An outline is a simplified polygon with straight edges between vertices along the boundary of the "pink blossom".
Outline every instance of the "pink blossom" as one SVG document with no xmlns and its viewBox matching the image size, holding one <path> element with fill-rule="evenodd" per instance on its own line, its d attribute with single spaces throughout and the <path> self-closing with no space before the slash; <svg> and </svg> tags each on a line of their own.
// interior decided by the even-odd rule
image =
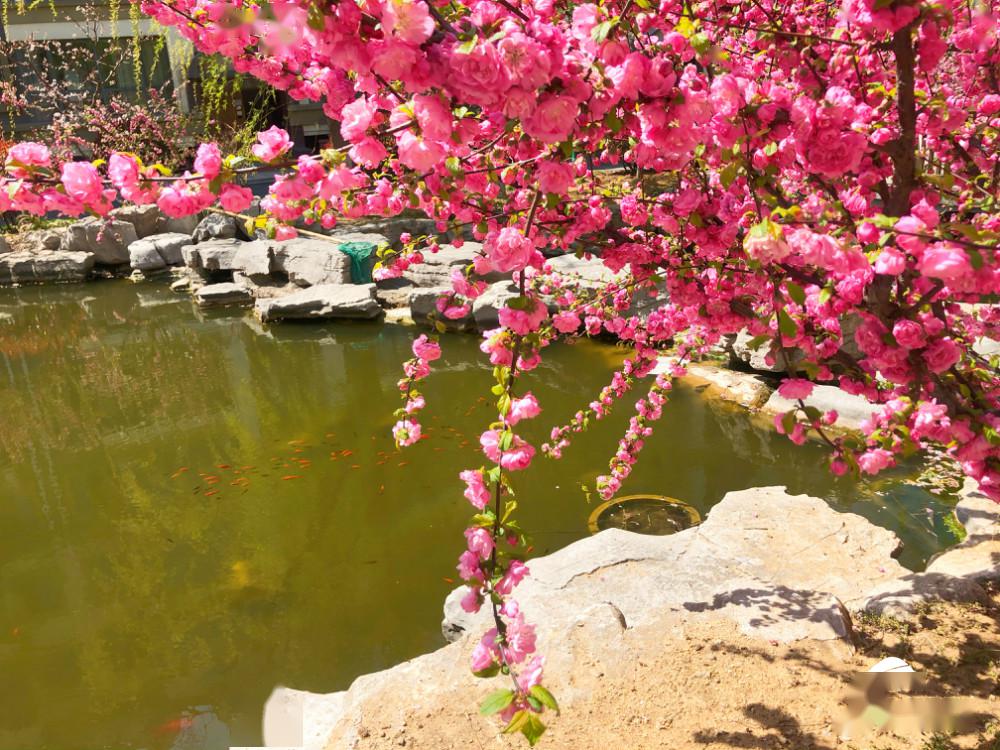
<svg viewBox="0 0 1000 750">
<path fill-rule="evenodd" d="M 526 267 L 531 260 L 535 250 L 533 241 L 524 235 L 522 231 L 515 227 L 505 227 L 492 237 L 488 237 L 484 247 L 487 257 L 494 268 L 502 272 L 519 271 Z"/>
<path fill-rule="evenodd" d="M 17 163 L 29 167 L 50 167 L 50 153 L 48 147 L 43 144 L 35 142 L 21 142 L 12 146 L 8 152 L 7 157 L 7 164 L 12 164 Z"/>
<path fill-rule="evenodd" d="M 511 445 L 507 450 L 501 451 L 499 446 L 501 433 L 497 430 L 487 430 L 481 435 L 480 442 L 484 453 L 491 462 L 498 463 L 504 469 L 513 471 L 526 469 L 534 456 L 535 448 L 519 436 L 513 436 Z"/>
<path fill-rule="evenodd" d="M 409 419 L 405 419 L 397 422 L 392 429 L 392 434 L 398 446 L 405 447 L 415 444 L 420 439 L 421 433 L 421 428 L 420 424 Z"/>
<path fill-rule="evenodd" d="M 415 356 L 428 362 L 435 361 L 441 357 L 441 348 L 438 342 L 430 340 L 426 334 L 422 334 L 412 343 L 412 350 Z"/>
<path fill-rule="evenodd" d="M 223 161 L 221 152 L 219 148 L 216 144 L 202 143 L 198 148 L 194 164 L 195 171 L 202 175 L 206 180 L 211 180 L 218 176 L 221 170 Z"/>
<path fill-rule="evenodd" d="M 466 484 L 466 489 L 463 494 L 469 502 L 479 510 L 483 510 L 489 503 L 491 499 L 489 491 L 485 484 L 483 473 L 481 471 L 465 470 L 460 473 L 460 477 Z"/>
<path fill-rule="evenodd" d="M 467 540 L 468 549 L 477 555 L 483 560 L 489 559 L 494 549 L 494 544 L 492 536 L 485 528 L 477 527 L 473 527 L 465 530 L 464 534 Z"/>
<path fill-rule="evenodd" d="M 508 306 L 500 309 L 498 313 L 499 322 L 504 327 L 519 335 L 526 335 L 538 329 L 547 314 L 547 310 L 544 304 L 537 300 L 529 299 L 527 309 L 521 309 Z"/>
<path fill-rule="evenodd" d="M 276 126 L 272 126 L 267 130 L 257 134 L 258 143 L 251 147 L 251 153 L 263 162 L 272 162 L 291 149 L 292 143 L 287 132 Z"/>
<path fill-rule="evenodd" d="M 862 472 L 873 475 L 890 466 L 894 463 L 893 455 L 889 451 L 879 448 L 874 448 L 868 450 L 858 457 L 858 464 Z"/>
<path fill-rule="evenodd" d="M 248 188 L 229 183 L 222 185 L 219 197 L 220 204 L 225 210 L 236 213 L 246 210 L 251 205 L 253 198 L 253 192 Z"/>
<path fill-rule="evenodd" d="M 574 312 L 560 312 L 553 316 L 552 322 L 554 327 L 560 332 L 566 334 L 573 333 L 578 330 L 581 324 L 579 315 Z"/>
<path fill-rule="evenodd" d="M 512 399 L 508 419 L 509 424 L 514 425 L 524 419 L 534 418 L 540 413 L 541 409 L 535 396 L 529 392 L 524 395 L 523 397 Z"/>
<path fill-rule="evenodd" d="M 919 263 L 919 272 L 927 276 L 948 280 L 956 279 L 971 272 L 972 267 L 967 254 L 961 247 L 950 243 L 935 243 L 924 251 Z"/>
<path fill-rule="evenodd" d="M 950 338 L 942 338 L 934 341 L 923 350 L 923 357 L 929 369 L 935 373 L 940 373 L 949 369 L 961 359 L 961 351 L 958 345 Z"/>
<path fill-rule="evenodd" d="M 103 185 L 96 167 L 88 162 L 67 162 L 62 165 L 61 174 L 61 180 L 68 196 L 84 204 L 95 205 L 103 201 Z"/>
<path fill-rule="evenodd" d="M 429 12 L 427 4 L 424 0 L 389 0 L 383 5 L 382 16 L 382 24 L 384 29 L 403 41 L 415 44 L 421 44 L 430 37 L 434 29 L 434 21 Z"/>
<path fill-rule="evenodd" d="M 810 381 L 799 378 L 784 379 L 778 389 L 779 394 L 786 399 L 795 400 L 804 399 L 809 397 L 813 390 L 814 386 Z"/>
<path fill-rule="evenodd" d="M 561 95 L 550 94 L 541 99 L 530 117 L 522 125 L 527 134 L 543 143 L 551 144 L 564 140 L 568 137 L 575 124 L 578 107 L 577 102 L 569 97 Z"/>
</svg>

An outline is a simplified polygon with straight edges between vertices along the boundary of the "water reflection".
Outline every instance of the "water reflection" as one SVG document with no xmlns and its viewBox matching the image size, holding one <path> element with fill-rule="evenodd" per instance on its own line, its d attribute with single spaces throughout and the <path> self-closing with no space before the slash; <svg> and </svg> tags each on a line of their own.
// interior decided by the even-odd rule
<svg viewBox="0 0 1000 750">
<path fill-rule="evenodd" d="M 436 374 L 427 382 L 426 431 L 432 438 L 399 455 L 388 436 L 401 361 L 407 357 L 413 330 L 371 323 L 263 328 L 240 312 L 200 312 L 161 286 L 109 283 L 0 292 L 0 491 L 4 543 L 0 549 L 0 669 L 13 689 L 0 706 L 0 748 L 193 748 L 258 743 L 260 708 L 275 683 L 322 691 L 344 688 L 358 674 L 378 669 L 439 645 L 440 604 L 450 587 L 467 509 L 456 476 L 459 469 L 482 464 L 477 435 L 491 417 L 486 395 L 490 380 L 473 337 L 450 336 Z M 651 492 L 684 499 L 704 513 L 728 491 L 773 483 L 828 499 L 900 532 L 908 541 L 906 562 L 916 565 L 946 540 L 939 504 L 929 519 L 920 508 L 928 496 L 898 483 L 881 490 L 829 477 L 817 447 L 798 448 L 754 426 L 738 411 L 706 405 L 689 389 L 680 388 L 623 492 Z M 577 441 L 561 463 L 540 460 L 518 481 L 526 527 L 535 530 L 536 553 L 550 552 L 585 534 L 588 511 L 578 485 L 593 485 L 628 418 L 627 408 Z M 546 409 L 529 436 L 540 442 L 550 425 L 564 421 L 605 383 L 621 351 L 587 344 L 555 349 L 530 384 Z"/>
</svg>

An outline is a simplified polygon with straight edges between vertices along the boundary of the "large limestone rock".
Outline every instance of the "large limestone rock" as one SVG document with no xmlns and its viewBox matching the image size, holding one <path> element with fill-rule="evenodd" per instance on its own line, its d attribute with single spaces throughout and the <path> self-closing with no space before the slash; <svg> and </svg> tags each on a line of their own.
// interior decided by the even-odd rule
<svg viewBox="0 0 1000 750">
<path fill-rule="evenodd" d="M 824 501 L 806 496 L 790 496 L 779 486 L 728 493 L 700 526 L 666 537 L 640 536 L 612 528 L 529 564 L 531 574 L 518 590 L 518 599 L 527 616 L 543 620 L 562 620 L 592 601 L 610 601 L 630 626 L 643 622 L 666 608 L 697 614 L 713 613 L 734 619 L 745 632 L 776 640 L 842 638 L 846 625 L 830 597 L 854 608 L 874 582 L 900 577 L 905 571 L 893 557 L 901 543 L 892 532 L 876 527 L 858 515 L 834 512 Z M 458 589 L 447 598 L 443 628 L 448 635 L 482 627 L 484 612 L 474 616 L 464 612 L 458 604 L 465 588 Z"/>
<path fill-rule="evenodd" d="M 837 513 L 820 499 L 787 495 L 782 488 L 761 488 L 728 494 L 701 526 L 667 537 L 641 536 L 618 530 L 607 530 L 530 563 L 531 574 L 518 589 L 518 599 L 527 618 L 536 623 L 540 651 L 546 654 L 548 680 L 569 676 L 558 688 L 559 701 L 568 707 L 587 690 L 575 688 L 573 676 L 583 671 L 625 680 L 631 638 L 642 637 L 654 649 L 666 636 L 708 623 L 733 622 L 755 637 L 786 641 L 808 638 L 830 641 L 834 649 L 848 633 L 849 621 L 840 602 L 854 603 L 870 581 L 888 580 L 903 571 L 891 556 L 899 545 L 895 536 L 854 515 Z M 444 691 L 477 690 L 468 668 L 469 651 L 488 624 L 486 611 L 472 617 L 457 607 L 461 589 L 448 598 L 444 630 L 458 642 L 384 671 L 360 677 L 346 691 L 325 695 L 281 688 L 274 692 L 265 707 L 264 732 L 266 744 L 315 748 L 354 747 L 367 729 L 366 720 L 382 705 L 404 696 L 407 708 L 433 712 Z"/>
<path fill-rule="evenodd" d="M 12 251 L 12 249 L 5 238 L 0 234 L 0 254 L 8 253 Z"/>
<path fill-rule="evenodd" d="M 251 293 L 244 287 L 231 281 L 222 283 L 211 284 L 200 287 L 195 293 L 195 297 L 198 304 L 204 307 L 243 304 L 249 304 L 252 300 Z"/>
<path fill-rule="evenodd" d="M 128 247 L 139 238 L 134 227 L 131 223 L 114 219 L 109 221 L 93 218 L 89 218 L 79 222 L 73 223 L 66 228 L 66 232 L 62 239 L 61 250 L 68 252 L 84 252 L 93 254 L 95 263 L 103 265 L 119 265 L 131 262 Z"/>
<path fill-rule="evenodd" d="M 335 242 L 312 238 L 296 238 L 275 244 L 274 258 L 276 271 L 287 275 L 288 279 L 297 286 L 306 287 L 318 285 L 339 284 L 351 284 L 351 259 L 338 249 Z"/>
<path fill-rule="evenodd" d="M 803 400 L 805 404 L 816 408 L 823 412 L 834 410 L 838 411 L 838 419 L 834 427 L 844 430 L 859 430 L 863 421 L 869 418 L 882 407 L 868 401 L 864 397 L 850 394 L 836 386 L 826 385 L 815 385 L 809 397 Z M 763 411 L 768 414 L 784 413 L 796 407 L 798 402 L 782 397 L 776 389 L 764 404 Z"/>
<path fill-rule="evenodd" d="M 578 257 L 572 253 L 548 259 L 548 264 L 552 271 L 564 278 L 575 282 L 585 289 L 593 291 L 598 291 L 611 282 L 623 280 L 627 275 L 624 270 L 614 274 L 598 257 Z"/>
<path fill-rule="evenodd" d="M 167 221 L 157 206 L 154 204 L 142 206 L 128 205 L 113 209 L 110 213 L 115 219 L 126 222 L 131 223 L 135 229 L 138 238 L 142 239 L 164 231 L 163 226 Z"/>
<path fill-rule="evenodd" d="M 182 248 L 182 252 L 185 264 L 190 268 L 197 270 L 214 271 L 233 271 L 233 261 L 242 243 L 234 239 L 216 239 L 196 244 L 189 245 Z"/>
<path fill-rule="evenodd" d="M 41 250 L 37 252 L 12 252 L 0 254 L 0 284 L 58 282 L 77 282 L 85 280 L 94 265 L 95 257 L 93 253 L 81 252 Z"/>
<path fill-rule="evenodd" d="M 183 261 L 182 248 L 191 243 L 191 237 L 185 234 L 175 233 L 162 233 L 152 235 L 132 243 L 128 248 L 131 267 L 135 270 L 147 273 L 163 270 L 170 266 L 180 265 Z"/>
<path fill-rule="evenodd" d="M 403 272 L 403 277 L 420 287 L 431 288 L 450 286 L 452 269 L 464 269 L 473 263 L 477 255 L 481 254 L 482 244 L 474 242 L 464 242 L 460 248 L 453 245 L 442 245 L 436 254 L 425 250 L 423 262 L 412 265 Z M 492 272 L 481 278 L 491 282 L 509 278 L 510 274 Z"/>
<path fill-rule="evenodd" d="M 323 284 L 296 291 L 280 297 L 268 299 L 258 299 L 255 305 L 255 311 L 263 322 L 293 319 L 349 318 L 360 319 L 371 319 L 381 315 L 382 311 L 375 298 L 375 285 Z"/>
<path fill-rule="evenodd" d="M 687 381 L 697 388 L 705 387 L 704 394 L 709 398 L 735 404 L 755 411 L 767 402 L 772 393 L 773 385 L 762 376 L 730 370 L 706 364 L 692 364 L 687 366 Z M 661 357 L 654 367 L 652 374 L 668 373 L 672 357 Z"/>
</svg>

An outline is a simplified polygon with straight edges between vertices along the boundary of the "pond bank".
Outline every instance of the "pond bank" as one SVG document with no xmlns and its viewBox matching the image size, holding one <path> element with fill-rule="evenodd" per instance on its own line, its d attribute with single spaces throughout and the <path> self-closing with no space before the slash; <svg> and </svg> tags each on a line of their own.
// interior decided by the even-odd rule
<svg viewBox="0 0 1000 750">
<path fill-rule="evenodd" d="M 744 746 L 840 747 L 834 720 L 852 672 L 866 670 L 880 658 L 871 641 L 880 627 L 906 627 L 877 608 L 881 593 L 891 588 L 916 592 L 921 606 L 894 610 L 900 617 L 937 607 L 947 589 L 951 616 L 963 623 L 948 634 L 950 647 L 965 647 L 970 636 L 986 649 L 1000 645 L 1000 619 L 994 582 L 1000 577 L 1000 522 L 994 505 L 974 491 L 965 492 L 958 511 L 970 534 L 965 543 L 934 560 L 942 573 L 908 574 L 893 558 L 899 539 L 855 515 L 837 513 L 815 498 L 787 495 L 783 488 L 761 488 L 728 494 L 701 526 L 667 537 L 644 537 L 610 529 L 529 564 L 532 572 L 517 594 L 528 619 L 537 622 L 540 652 L 547 656 L 547 682 L 560 701 L 563 717 L 553 717 L 542 746 L 584 748 L 678 748 Z M 348 690 L 326 696 L 279 688 L 265 710 L 265 743 L 315 749 L 434 748 L 484 746 L 519 747 L 520 738 L 500 737 L 498 721 L 477 715 L 476 704 L 494 685 L 471 676 L 466 662 L 485 622 L 484 615 L 470 617 L 455 606 L 455 592 L 445 606 L 445 631 L 458 640 L 438 651 L 356 680 Z M 981 681 L 975 667 L 946 687 L 947 694 L 967 696 L 981 716 L 997 716 L 996 667 Z M 905 651 L 918 667 L 923 659 L 933 675 L 945 681 L 940 652 Z M 997 729 L 980 718 L 969 733 L 956 738 L 960 746 L 971 746 Z M 881 747 L 916 748 L 921 744 L 894 737 Z M 935 577 L 935 596 L 925 597 L 918 592 L 927 577 Z"/>
</svg>

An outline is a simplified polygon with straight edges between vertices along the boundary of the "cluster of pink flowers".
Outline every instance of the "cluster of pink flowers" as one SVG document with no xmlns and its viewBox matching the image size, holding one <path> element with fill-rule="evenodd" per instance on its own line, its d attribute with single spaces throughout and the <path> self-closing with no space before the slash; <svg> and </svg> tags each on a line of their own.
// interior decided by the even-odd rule
<svg viewBox="0 0 1000 750">
<path fill-rule="evenodd" d="M 413 357 L 404 363 L 404 377 L 398 381 L 399 390 L 403 394 L 404 404 L 396 413 L 398 420 L 391 430 L 397 447 L 409 447 L 422 438 L 422 430 L 419 420 L 419 413 L 426 405 L 425 399 L 417 389 L 416 384 L 428 376 L 431 370 L 430 363 L 442 357 L 439 343 L 422 333 L 412 344 Z"/>
</svg>

